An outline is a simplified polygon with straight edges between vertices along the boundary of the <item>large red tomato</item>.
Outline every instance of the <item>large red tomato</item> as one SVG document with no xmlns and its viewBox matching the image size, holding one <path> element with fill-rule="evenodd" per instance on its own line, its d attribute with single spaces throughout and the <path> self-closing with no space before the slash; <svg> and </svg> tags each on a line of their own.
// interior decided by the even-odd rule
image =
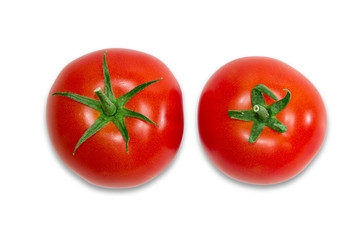
<svg viewBox="0 0 360 240">
<path fill-rule="evenodd" d="M 293 177 L 305 168 L 318 152 L 324 139 L 327 125 L 326 112 L 322 99 L 313 84 L 297 71 L 283 62 L 271 58 L 261 57 L 248 57 L 238 59 L 228 63 L 219 69 L 209 80 L 204 88 L 200 99 L 198 111 L 198 122 L 200 138 L 206 153 L 217 168 L 230 177 L 243 182 L 258 184 L 271 184 L 283 182 Z"/>
<path fill-rule="evenodd" d="M 178 150 L 183 135 L 183 118 L 182 95 L 179 85 L 170 70 L 158 59 L 148 54 L 132 50 L 122 49 L 108 49 L 94 52 L 81 57 L 68 64 L 59 75 L 49 93 L 47 104 L 47 124 L 51 141 L 58 155 L 68 167 L 89 182 L 99 186 L 111 188 L 123 188 L 136 186 L 144 183 L 155 177 L 169 165 Z"/>
</svg>

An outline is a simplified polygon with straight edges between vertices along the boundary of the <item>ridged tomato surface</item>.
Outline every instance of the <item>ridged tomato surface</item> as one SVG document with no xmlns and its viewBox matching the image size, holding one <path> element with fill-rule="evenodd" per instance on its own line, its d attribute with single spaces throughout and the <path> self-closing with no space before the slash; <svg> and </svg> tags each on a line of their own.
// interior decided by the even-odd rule
<svg viewBox="0 0 360 240">
<path fill-rule="evenodd" d="M 156 58 L 148 54 L 132 50 L 122 49 L 106 49 L 88 54 L 73 61 L 62 70 L 52 87 L 49 94 L 47 104 L 47 124 L 51 141 L 58 155 L 65 164 L 80 176 L 89 182 L 99 186 L 113 188 L 123 188 L 137 186 L 150 180 L 163 171 L 171 162 L 179 148 L 183 132 L 183 117 L 182 94 L 178 83 L 166 65 Z M 141 84 L 158 79 L 162 79 L 139 92 L 124 105 L 128 109 L 140 113 L 152 120 L 157 126 L 136 118 L 126 117 L 125 122 L 130 139 L 127 153 L 124 139 L 117 127 L 111 122 L 101 129 L 79 146 L 74 155 L 72 154 L 77 143 L 86 130 L 96 121 L 100 113 L 85 105 L 63 96 L 53 96 L 52 94 L 60 92 L 70 92 L 97 100 L 94 90 L 100 87 L 104 90 L 103 57 L 105 51 L 114 96 L 118 98 Z"/>
</svg>

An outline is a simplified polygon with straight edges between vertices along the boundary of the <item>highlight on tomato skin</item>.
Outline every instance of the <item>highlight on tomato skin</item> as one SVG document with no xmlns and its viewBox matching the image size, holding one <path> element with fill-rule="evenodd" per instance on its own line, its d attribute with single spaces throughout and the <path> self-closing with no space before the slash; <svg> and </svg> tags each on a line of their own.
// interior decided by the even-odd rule
<svg viewBox="0 0 360 240">
<path fill-rule="evenodd" d="M 224 174 L 238 181 L 252 184 L 265 185 L 281 183 L 294 177 L 302 171 L 314 158 L 321 147 L 325 137 L 327 124 L 326 110 L 323 100 L 315 87 L 306 77 L 290 66 L 278 60 L 267 57 L 247 57 L 237 59 L 226 64 L 216 71 L 207 82 L 200 97 L 198 109 L 198 126 L 201 142 L 206 154 L 214 165 Z"/>
<path fill-rule="evenodd" d="M 46 115 L 49 135 L 53 146 L 60 159 L 73 171 L 88 182 L 101 187 L 110 188 L 129 188 L 144 184 L 160 174 L 173 160 L 179 148 L 182 139 L 184 123 L 182 97 L 180 86 L 167 66 L 158 59 L 148 54 L 133 50 L 117 48 L 96 51 L 85 55 L 69 63 L 60 73 L 53 85 L 48 95 Z"/>
</svg>

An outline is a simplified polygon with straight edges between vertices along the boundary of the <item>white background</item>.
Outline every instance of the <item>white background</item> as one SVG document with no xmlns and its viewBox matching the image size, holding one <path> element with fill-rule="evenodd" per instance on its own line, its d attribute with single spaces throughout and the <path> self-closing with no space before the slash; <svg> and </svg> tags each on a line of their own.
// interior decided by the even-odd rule
<svg viewBox="0 0 360 240">
<path fill-rule="evenodd" d="M 359 154 L 359 108 L 360 48 L 360 7 L 353 1 L 118 1 L 2 1 L 0 5 L 0 79 L 1 83 L 0 206 L 0 239 L 278 239 L 360 239 Z M 111 190 L 92 186 L 68 170 L 55 154 L 48 138 L 45 117 L 45 109 L 47 94 L 57 75 L 67 63 L 89 52 L 110 47 L 130 48 L 146 52 L 162 60 L 173 72 L 180 84 L 183 92 L 185 119 L 185 132 L 180 150 L 170 167 L 154 180 L 140 187 L 126 190 Z M 328 131 L 323 147 L 312 163 L 297 177 L 285 183 L 272 186 L 254 186 L 233 181 L 221 174 L 210 162 L 201 148 L 197 130 L 197 104 L 203 87 L 210 76 L 221 66 L 231 60 L 249 55 L 262 55 L 279 59 L 294 67 L 308 77 L 318 89 L 326 104 L 328 116 Z"/>
</svg>

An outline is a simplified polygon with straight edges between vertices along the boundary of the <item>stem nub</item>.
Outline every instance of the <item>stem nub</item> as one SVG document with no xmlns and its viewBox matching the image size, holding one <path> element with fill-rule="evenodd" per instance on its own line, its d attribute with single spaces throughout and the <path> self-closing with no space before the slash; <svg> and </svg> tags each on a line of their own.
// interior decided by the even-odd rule
<svg viewBox="0 0 360 240">
<path fill-rule="evenodd" d="M 95 94 L 96 94 L 100 101 L 100 103 L 105 115 L 111 116 L 115 114 L 116 112 L 116 108 L 115 104 L 112 103 L 109 98 L 105 95 L 101 89 L 102 88 L 98 88 L 94 90 Z"/>
<path fill-rule="evenodd" d="M 260 105 L 254 105 L 253 108 L 253 110 L 262 121 L 266 121 L 269 117 L 269 114 L 266 108 Z"/>
</svg>

